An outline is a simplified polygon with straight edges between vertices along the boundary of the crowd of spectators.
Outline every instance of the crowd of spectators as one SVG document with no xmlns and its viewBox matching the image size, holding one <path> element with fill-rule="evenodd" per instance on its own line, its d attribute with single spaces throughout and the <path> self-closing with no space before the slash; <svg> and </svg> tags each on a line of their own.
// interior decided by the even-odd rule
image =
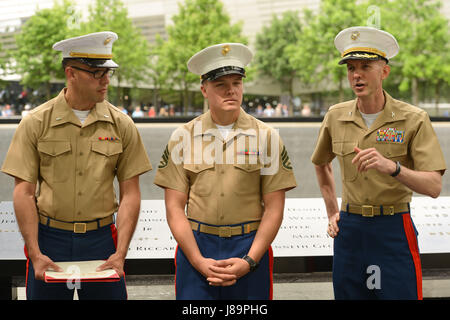
<svg viewBox="0 0 450 320">
<path fill-rule="evenodd" d="M 271 106 L 273 105 L 266 103 L 264 108 L 261 103 L 260 105 L 259 103 L 252 113 L 258 118 L 274 117 L 279 118 L 293 116 L 290 112 L 288 106 L 285 104 L 278 103 L 275 108 Z M 307 117 L 311 116 L 311 110 L 308 104 L 305 104 L 302 108 L 300 114 L 303 117 Z"/>
<path fill-rule="evenodd" d="M 29 92 L 16 88 L 8 90 L 4 89 L 0 90 L 0 117 L 4 118 L 17 117 L 24 117 L 28 112 L 40 103 L 31 103 L 38 100 L 36 92 Z M 279 118 L 297 116 L 307 117 L 312 115 L 310 107 L 306 104 L 301 107 L 296 109 L 294 114 L 286 104 L 273 102 L 273 106 L 269 103 L 253 102 L 246 104 L 244 103 L 243 107 L 245 111 L 259 118 Z M 186 115 L 182 107 L 176 106 L 172 104 L 163 104 L 159 106 L 141 104 L 137 106 L 130 106 L 126 108 L 122 106 L 118 106 L 123 112 L 133 118 L 159 118 L 183 116 Z M 187 116 L 195 116 L 201 114 L 204 110 L 198 109 L 188 111 Z"/>
<path fill-rule="evenodd" d="M 154 106 L 143 106 L 145 107 L 136 106 L 130 110 L 120 106 L 119 107 L 123 112 L 133 118 L 151 118 L 181 116 L 182 112 L 176 112 L 174 105 L 166 105 L 159 108 L 159 109 Z M 266 104 L 264 108 L 260 103 L 256 108 L 246 110 L 250 113 L 254 115 L 258 118 L 275 117 L 290 117 L 288 106 L 284 104 L 278 104 L 274 109 L 270 104 Z M 0 117 L 25 116 L 33 107 L 28 103 L 21 108 L 21 112 L 17 110 L 9 104 L 0 104 Z M 305 104 L 301 110 L 301 117 L 307 117 L 311 115 L 311 108 Z"/>
<path fill-rule="evenodd" d="M 150 106 L 143 106 L 145 107 L 138 106 L 134 107 L 131 112 L 125 108 L 121 106 L 119 107 L 124 113 L 129 115 L 133 118 L 141 118 L 172 117 L 180 114 L 175 111 L 174 105 L 165 105 L 158 108 L 152 105 Z"/>
<path fill-rule="evenodd" d="M 18 117 L 26 115 L 33 107 L 32 102 L 40 97 L 37 96 L 37 91 L 30 91 L 32 92 L 16 87 L 14 88 L 6 88 L 0 89 L 0 117 L 6 118 L 11 117 Z"/>
</svg>

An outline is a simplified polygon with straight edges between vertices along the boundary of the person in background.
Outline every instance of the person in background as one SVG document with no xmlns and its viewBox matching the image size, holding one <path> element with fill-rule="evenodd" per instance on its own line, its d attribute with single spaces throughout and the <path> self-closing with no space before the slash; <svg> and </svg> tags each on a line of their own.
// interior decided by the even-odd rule
<svg viewBox="0 0 450 320">
<path fill-rule="evenodd" d="M 150 118 L 154 118 L 156 115 L 156 111 L 154 106 L 150 106 L 149 110 L 148 115 Z"/>
<path fill-rule="evenodd" d="M 136 108 L 135 106 L 135 109 L 132 114 L 132 118 L 142 118 L 144 117 L 144 113 L 138 105 Z"/>
<path fill-rule="evenodd" d="M 266 107 L 264 110 L 264 117 L 272 117 L 275 113 L 275 111 L 269 103 L 268 104 L 267 102 Z"/>
<path fill-rule="evenodd" d="M 304 117 L 309 117 L 311 114 L 311 110 L 309 105 L 307 104 L 305 104 L 302 109 L 301 114 Z"/>
</svg>

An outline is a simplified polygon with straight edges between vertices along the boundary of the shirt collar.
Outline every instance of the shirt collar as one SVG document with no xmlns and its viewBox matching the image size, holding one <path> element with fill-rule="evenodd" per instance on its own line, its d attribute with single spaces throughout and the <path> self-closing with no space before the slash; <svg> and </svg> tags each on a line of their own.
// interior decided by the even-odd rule
<svg viewBox="0 0 450 320">
<path fill-rule="evenodd" d="M 397 100 L 393 99 L 386 91 L 383 91 L 385 96 L 385 104 L 384 111 L 379 119 L 380 120 L 384 123 L 393 122 L 406 119 L 406 117 L 404 113 L 397 105 Z"/>
<path fill-rule="evenodd" d="M 58 95 L 54 104 L 52 116 L 50 126 L 52 127 L 60 125 L 69 122 L 76 125 L 81 126 L 81 123 L 78 118 L 75 114 L 72 109 L 68 104 L 65 98 L 66 87 Z M 86 126 L 97 121 L 102 121 L 113 122 L 108 106 L 107 108 L 107 103 L 108 102 L 104 101 L 96 104 L 89 114 L 83 126 Z"/>
<path fill-rule="evenodd" d="M 402 111 L 402 110 L 397 107 L 397 101 L 390 96 L 387 92 L 383 90 L 385 97 L 385 104 L 381 114 L 377 118 L 371 127 L 376 128 L 383 125 L 383 124 L 402 120 L 407 119 Z M 363 128 L 365 127 L 363 118 L 357 107 L 357 99 L 354 99 L 348 112 L 340 116 L 337 120 L 344 121 L 350 121 L 354 122 L 358 125 Z"/>
<path fill-rule="evenodd" d="M 86 126 L 97 121 L 103 121 L 113 123 L 113 120 L 110 111 L 108 107 L 108 103 L 105 99 L 101 102 L 96 104 L 90 113 L 84 124 L 84 126 Z"/>
<path fill-rule="evenodd" d="M 234 124 L 231 131 L 226 140 L 228 141 L 235 136 L 242 134 L 247 135 L 256 136 L 256 130 L 246 130 L 249 129 L 256 129 L 252 125 L 252 120 L 250 116 L 240 107 L 240 112 L 238 118 Z M 215 123 L 213 121 L 209 109 L 206 113 L 201 116 L 201 119 L 197 120 L 202 122 L 202 130 L 194 130 L 194 137 L 196 136 L 208 134 L 213 135 L 217 138 L 224 140 L 219 132 L 218 134 L 218 129 Z"/>
</svg>

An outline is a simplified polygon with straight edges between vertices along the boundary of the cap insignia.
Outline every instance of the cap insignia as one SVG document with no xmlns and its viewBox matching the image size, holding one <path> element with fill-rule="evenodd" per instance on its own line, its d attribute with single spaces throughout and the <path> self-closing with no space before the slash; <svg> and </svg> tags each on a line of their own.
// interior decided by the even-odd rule
<svg viewBox="0 0 450 320">
<path fill-rule="evenodd" d="M 113 40 L 113 38 L 112 37 L 108 37 L 104 40 L 104 44 L 106 47 L 107 44 Z"/>
<path fill-rule="evenodd" d="M 225 56 L 229 53 L 230 49 L 230 46 L 229 45 L 226 45 L 222 46 L 222 55 Z"/>
<path fill-rule="evenodd" d="M 359 38 L 360 34 L 358 31 L 354 31 L 356 32 L 352 32 L 351 37 L 351 39 L 355 41 L 356 40 Z"/>
</svg>

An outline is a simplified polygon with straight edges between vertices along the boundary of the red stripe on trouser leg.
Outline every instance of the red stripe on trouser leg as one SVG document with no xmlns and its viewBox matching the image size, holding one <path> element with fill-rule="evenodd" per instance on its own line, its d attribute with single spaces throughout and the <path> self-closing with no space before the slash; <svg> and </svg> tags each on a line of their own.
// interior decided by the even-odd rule
<svg viewBox="0 0 450 320">
<path fill-rule="evenodd" d="M 177 245 L 176 247 L 174 260 L 175 272 L 174 282 L 175 286 L 175 297 L 176 295 L 176 285 L 177 269 L 177 254 L 179 246 Z"/>
<path fill-rule="evenodd" d="M 117 249 L 117 229 L 115 225 L 116 224 L 111 224 L 110 227 L 111 231 L 111 235 L 116 249 Z M 126 282 L 125 271 L 124 269 L 124 274 L 123 278 L 125 287 L 126 288 Z M 126 300 L 128 300 L 128 291 L 126 290 Z"/>
<path fill-rule="evenodd" d="M 269 264 L 270 282 L 270 287 L 269 300 L 273 300 L 273 251 L 271 246 L 269 246 Z"/>
<path fill-rule="evenodd" d="M 27 259 L 26 266 L 26 279 L 25 288 L 27 288 L 28 282 L 29 270 L 29 266 L 30 260 L 28 256 L 28 252 L 26 246 L 24 246 L 24 253 Z M 25 290 L 26 296 L 27 298 L 27 290 Z"/>
<path fill-rule="evenodd" d="M 410 214 L 402 214 L 405 233 L 407 238 L 408 244 L 413 260 L 416 272 L 417 294 L 418 300 L 423 300 L 422 285 L 422 276 L 421 263 L 417 240 L 410 216 Z"/>
<path fill-rule="evenodd" d="M 117 229 L 115 225 L 116 224 L 111 224 L 110 226 L 112 234 L 112 239 L 113 237 L 114 244 L 117 250 Z"/>
</svg>

